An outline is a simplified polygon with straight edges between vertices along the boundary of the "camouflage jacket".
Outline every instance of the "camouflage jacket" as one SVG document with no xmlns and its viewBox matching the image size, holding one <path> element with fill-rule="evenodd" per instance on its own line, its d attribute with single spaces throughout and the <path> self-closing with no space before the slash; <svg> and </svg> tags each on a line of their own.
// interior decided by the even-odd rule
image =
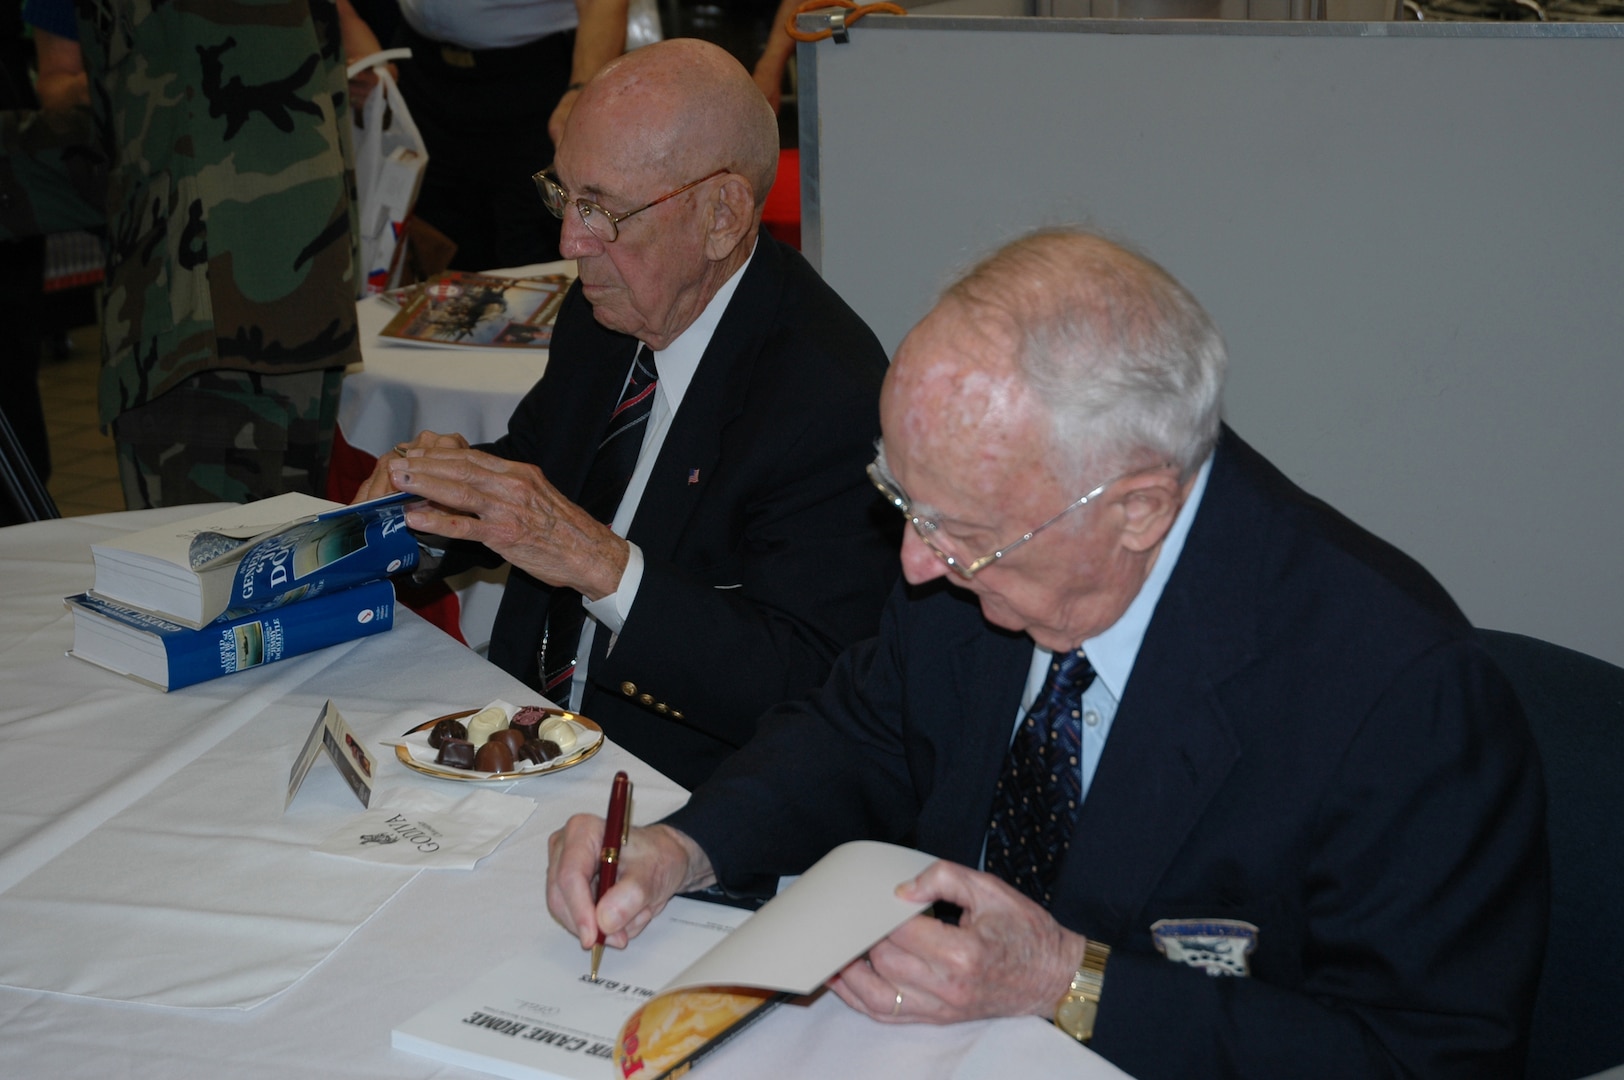
<svg viewBox="0 0 1624 1080">
<path fill-rule="evenodd" d="M 108 238 L 100 404 L 103 423 L 200 372 L 221 367 L 275 374 L 338 366 L 360 359 L 355 318 L 357 234 L 347 89 L 337 13 L 333 0 L 261 0 L 251 3 L 198 0 L 76 0 L 76 12 L 92 103 L 93 131 L 91 146 L 66 147 L 68 124 L 27 117 L 0 130 L 3 150 L 39 151 L 27 166 L 0 167 L 0 225 L 52 231 L 83 226 L 84 188 L 98 156 L 106 161 L 105 218 Z M 58 169 L 56 183 L 41 192 L 37 181 Z"/>
</svg>

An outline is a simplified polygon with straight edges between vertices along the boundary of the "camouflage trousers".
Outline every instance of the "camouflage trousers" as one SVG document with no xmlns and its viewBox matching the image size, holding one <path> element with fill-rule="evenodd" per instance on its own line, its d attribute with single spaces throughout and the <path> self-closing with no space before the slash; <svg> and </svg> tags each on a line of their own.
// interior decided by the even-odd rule
<svg viewBox="0 0 1624 1080">
<path fill-rule="evenodd" d="M 130 509 L 219 501 L 247 502 L 294 490 L 323 497 L 344 369 L 333 368 L 274 375 L 217 369 L 191 377 L 153 401 L 119 415 L 113 425 L 125 502 Z"/>
</svg>

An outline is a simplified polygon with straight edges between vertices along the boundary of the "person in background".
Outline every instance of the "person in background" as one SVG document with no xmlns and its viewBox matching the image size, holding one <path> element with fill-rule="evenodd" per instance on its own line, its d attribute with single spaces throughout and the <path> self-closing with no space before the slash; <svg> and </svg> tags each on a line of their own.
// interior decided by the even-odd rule
<svg viewBox="0 0 1624 1080">
<path fill-rule="evenodd" d="M 24 15 L 38 30 L 42 101 L 48 111 L 89 111 L 93 130 L 86 151 L 106 164 L 107 182 L 102 210 L 109 235 L 102 321 L 101 419 L 113 429 L 127 504 L 132 508 L 218 500 L 247 501 L 290 490 L 323 493 L 343 367 L 359 358 L 354 308 L 357 234 L 352 192 L 345 53 L 377 51 L 346 0 L 277 0 L 252 7 L 152 5 L 120 0 L 30 0 Z M 30 206 L 46 206 L 52 194 L 35 189 L 14 194 Z M 49 231 L 48 215 L 33 214 L 34 224 Z"/>
<path fill-rule="evenodd" d="M 796 252 L 760 231 L 761 210 L 778 161 L 774 117 L 743 66 L 716 46 L 688 38 L 651 44 L 611 63 L 583 90 L 567 124 L 555 166 L 537 178 L 547 206 L 562 217 L 564 251 L 580 268 L 558 316 L 546 373 L 517 408 L 501 441 L 472 451 L 459 436 L 423 433 L 407 451 L 382 461 L 360 497 L 406 489 L 435 505 L 407 513 L 413 529 L 483 545 L 512 565 L 488 657 L 542 693 L 593 718 L 614 741 L 686 787 L 698 783 L 749 737 L 762 710 L 819 684 L 841 648 L 872 633 L 896 568 L 890 554 L 897 527 L 862 474 L 878 429 L 877 401 L 886 358 L 873 334 Z"/>
<path fill-rule="evenodd" d="M 897 891 L 906 901 L 952 905 L 957 918 L 915 917 L 837 975 L 832 988 L 851 1007 L 885 1023 L 942 1023 L 996 1016 L 1042 1015 L 1138 1079 L 1414 1076 L 1469 1079 L 1521 1075 L 1549 902 L 1539 758 L 1514 694 L 1442 587 L 1413 561 L 1299 489 L 1218 420 L 1226 350 L 1206 312 L 1160 267 L 1094 235 L 1056 229 L 1014 241 L 956 283 L 899 347 L 881 395 L 882 448 L 870 475 L 910 523 L 900 550 L 904 576 L 875 639 L 848 650 L 821 691 L 763 717 L 756 736 L 665 822 L 634 830 L 620 852 L 616 885 L 593 899 L 603 820 L 580 814 L 551 838 L 548 908 L 583 944 L 624 945 L 674 893 L 711 886 L 756 893 L 853 838 L 906 843 L 942 858 Z"/>
<path fill-rule="evenodd" d="M 400 0 L 401 25 L 394 44 L 411 47 L 414 58 L 399 65 L 401 91 L 428 149 L 429 160 L 414 214 L 457 244 L 451 268 L 482 271 L 558 260 L 559 223 L 538 203 L 530 176 L 554 160 L 556 142 L 584 84 L 624 48 L 628 0 Z"/>
</svg>

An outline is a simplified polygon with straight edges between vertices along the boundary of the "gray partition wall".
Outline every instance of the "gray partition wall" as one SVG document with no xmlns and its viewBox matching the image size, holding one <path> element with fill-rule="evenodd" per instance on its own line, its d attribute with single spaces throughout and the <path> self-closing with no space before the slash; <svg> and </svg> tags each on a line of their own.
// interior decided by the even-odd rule
<svg viewBox="0 0 1624 1080">
<path fill-rule="evenodd" d="M 1002 242 L 1037 225 L 1080 222 L 1133 243 L 1187 283 L 1224 329 L 1233 361 L 1225 413 L 1235 428 L 1297 481 L 1428 565 L 1477 624 L 1535 635 L 1624 664 L 1624 168 L 1624 27 L 1613 25 L 1169 22 L 872 15 L 850 29 L 848 42 L 800 46 L 803 248 L 892 350 L 953 273 Z"/>
</svg>

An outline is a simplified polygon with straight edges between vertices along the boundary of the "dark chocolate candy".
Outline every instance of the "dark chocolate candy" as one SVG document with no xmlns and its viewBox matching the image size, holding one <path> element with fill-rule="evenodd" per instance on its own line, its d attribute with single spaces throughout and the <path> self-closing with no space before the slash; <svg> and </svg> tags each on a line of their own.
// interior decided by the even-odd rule
<svg viewBox="0 0 1624 1080">
<path fill-rule="evenodd" d="M 437 749 L 448 739 L 467 740 L 467 734 L 466 727 L 456 719 L 442 719 L 437 722 L 431 730 L 428 739 L 430 747 Z"/>
<path fill-rule="evenodd" d="M 436 759 L 437 763 L 464 769 L 471 769 L 475 767 L 476 753 L 472 744 L 465 739 L 446 739 L 441 744 Z"/>
</svg>

